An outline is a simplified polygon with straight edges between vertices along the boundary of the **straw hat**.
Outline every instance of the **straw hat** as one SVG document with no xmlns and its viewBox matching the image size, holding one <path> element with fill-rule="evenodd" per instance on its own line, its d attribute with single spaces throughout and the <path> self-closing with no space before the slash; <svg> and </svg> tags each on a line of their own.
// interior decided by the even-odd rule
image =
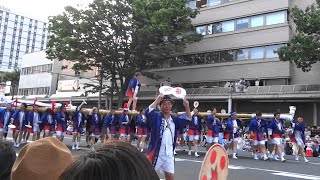
<svg viewBox="0 0 320 180">
<path fill-rule="evenodd" d="M 41 139 L 31 143 L 23 147 L 16 161 L 13 166 L 11 176 L 12 180 L 24 180 L 28 179 L 37 180 L 44 180 L 42 179 L 51 180 L 57 180 L 61 174 L 74 160 L 70 151 L 65 145 L 55 138 L 50 137 L 48 138 Z"/>
</svg>

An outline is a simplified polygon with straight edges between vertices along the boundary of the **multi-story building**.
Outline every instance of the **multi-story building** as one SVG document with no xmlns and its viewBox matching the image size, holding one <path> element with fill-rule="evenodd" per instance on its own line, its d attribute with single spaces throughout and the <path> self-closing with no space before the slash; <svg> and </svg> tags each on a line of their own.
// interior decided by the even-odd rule
<svg viewBox="0 0 320 180">
<path fill-rule="evenodd" d="M 52 101 L 63 102 L 69 101 L 78 102 L 85 100 L 94 105 L 95 107 L 99 94 L 100 93 L 90 93 L 86 92 L 90 89 L 85 87 L 87 83 L 93 84 L 98 83 L 97 78 L 98 72 L 98 68 L 93 68 L 92 70 L 84 72 L 75 72 L 72 68 L 74 62 L 68 61 L 50 60 L 46 58 L 46 54 L 43 50 L 39 52 L 37 52 L 26 54 L 22 57 L 22 64 L 19 84 L 18 97 L 23 97 L 30 100 L 36 98 L 42 102 L 48 102 Z"/>
<path fill-rule="evenodd" d="M 0 9 L 0 71 L 11 71 L 14 69 L 21 67 L 21 59 L 24 54 L 44 50 L 46 46 L 48 31 L 48 23 L 29 18 L 19 15 L 15 14 L 11 12 L 7 9 Z"/>
<path fill-rule="evenodd" d="M 310 72 L 303 72 L 292 63 L 280 61 L 277 55 L 274 51 L 283 46 L 287 46 L 296 28 L 291 17 L 290 10 L 295 4 L 302 9 L 316 1 L 312 0 L 206 0 L 194 0 L 187 5 L 192 8 L 200 7 L 200 12 L 193 21 L 196 31 L 204 36 L 201 41 L 187 46 L 183 54 L 179 56 L 170 58 L 159 67 L 150 71 L 160 75 L 164 78 L 157 82 L 145 78 L 146 83 L 156 85 L 170 77 L 173 85 L 186 87 L 190 99 L 200 100 L 200 108 L 205 111 L 214 106 L 227 109 L 227 99 L 232 93 L 233 103 L 233 110 L 241 112 L 254 112 L 258 110 L 265 112 L 273 112 L 279 109 L 283 112 L 287 112 L 289 105 L 297 105 L 297 113 L 302 114 L 306 117 L 308 124 L 320 124 L 318 117 L 320 117 L 320 63 L 315 64 Z M 242 77 L 251 85 L 246 92 L 241 93 L 233 92 L 229 85 L 240 80 Z M 147 91 L 145 96 L 141 93 L 142 99 L 149 100 L 155 95 Z"/>
</svg>

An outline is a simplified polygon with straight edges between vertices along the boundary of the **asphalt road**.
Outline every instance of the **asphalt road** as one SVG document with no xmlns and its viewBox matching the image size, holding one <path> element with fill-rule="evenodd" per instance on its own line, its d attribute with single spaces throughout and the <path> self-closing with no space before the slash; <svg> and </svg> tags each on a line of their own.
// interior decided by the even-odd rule
<svg viewBox="0 0 320 180">
<path fill-rule="evenodd" d="M 268 180 L 272 179 L 283 180 L 296 180 L 303 179 L 316 180 L 320 180 L 320 158 L 309 157 L 310 163 L 298 162 L 294 161 L 294 156 L 286 156 L 287 161 L 284 163 L 276 161 L 271 160 L 267 161 L 258 160 L 254 160 L 250 157 L 250 153 L 246 152 L 238 152 L 238 160 L 229 159 L 229 173 L 228 180 Z M 193 156 L 188 156 L 187 152 L 179 151 L 176 157 L 175 170 L 175 180 L 197 180 L 199 175 L 200 170 L 202 161 L 205 154 L 201 153 L 201 157 L 197 158 Z M 77 151 L 74 150 L 72 151 L 73 155 L 78 156 L 86 153 L 90 151 L 88 148 L 86 148 L 85 138 L 83 136 L 80 147 L 81 149 Z M 71 150 L 71 136 L 67 136 L 65 139 L 65 143 Z M 18 148 L 15 148 L 17 153 L 18 154 L 22 147 Z M 161 180 L 165 178 L 160 175 Z M 8 138 L 8 140 L 12 140 L 12 138 Z"/>
</svg>

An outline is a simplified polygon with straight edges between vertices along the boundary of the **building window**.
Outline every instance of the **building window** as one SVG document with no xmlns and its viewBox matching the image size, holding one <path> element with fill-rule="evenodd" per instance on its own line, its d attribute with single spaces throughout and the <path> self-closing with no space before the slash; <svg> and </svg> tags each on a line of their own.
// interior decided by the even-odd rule
<svg viewBox="0 0 320 180">
<path fill-rule="evenodd" d="M 253 59 L 263 59 L 264 57 L 264 49 L 266 48 L 262 47 L 259 47 L 255 48 L 251 48 L 250 51 L 250 58 Z"/>
<path fill-rule="evenodd" d="M 275 45 L 271 46 L 267 46 L 266 49 L 266 58 L 278 58 L 278 54 L 273 51 L 275 51 L 284 46 L 285 45 Z"/>
<path fill-rule="evenodd" d="M 237 50 L 236 53 L 236 59 L 241 61 L 242 60 L 248 60 L 249 58 L 249 49 L 239 49 L 241 50 Z"/>
<path fill-rule="evenodd" d="M 196 9 L 197 8 L 196 4 L 196 0 L 192 0 L 194 1 L 190 1 L 187 3 L 187 7 L 191 8 L 192 9 Z"/>
<path fill-rule="evenodd" d="M 221 4 L 221 0 L 208 0 L 208 6 L 215 6 Z"/>
<path fill-rule="evenodd" d="M 196 26 L 196 31 L 197 33 L 202 35 L 206 35 L 206 30 L 207 30 L 206 26 L 198 26 L 197 28 Z"/>
<path fill-rule="evenodd" d="M 238 19 L 236 22 L 236 29 L 238 30 L 246 28 L 250 27 L 249 26 L 249 18 L 241 18 L 243 19 Z"/>
<path fill-rule="evenodd" d="M 196 54 L 194 57 L 194 64 L 197 64 L 195 65 L 200 64 L 204 64 L 205 62 L 205 54 Z"/>
<path fill-rule="evenodd" d="M 234 21 L 233 20 L 231 21 L 222 22 L 222 32 L 227 32 L 234 31 L 235 25 L 234 26 Z"/>
<path fill-rule="evenodd" d="M 234 61 L 234 51 L 230 50 L 226 50 L 228 51 L 221 51 L 220 54 L 221 58 L 221 62 L 230 62 Z"/>
<path fill-rule="evenodd" d="M 258 15 L 260 16 L 255 16 L 251 17 L 251 24 L 250 24 L 252 28 L 255 27 L 259 27 L 264 25 L 264 16 L 262 15 Z"/>
<path fill-rule="evenodd" d="M 221 33 L 222 32 L 222 28 L 221 23 L 215 23 L 208 26 L 208 34 L 212 34 Z"/>
<path fill-rule="evenodd" d="M 280 11 L 282 12 L 278 12 L 267 14 L 266 17 L 266 25 L 270 25 L 284 23 L 286 22 L 286 11 Z"/>
<path fill-rule="evenodd" d="M 205 63 L 209 64 L 218 63 L 220 62 L 220 53 L 218 52 L 209 52 L 211 53 L 206 53 L 206 59 Z"/>
</svg>

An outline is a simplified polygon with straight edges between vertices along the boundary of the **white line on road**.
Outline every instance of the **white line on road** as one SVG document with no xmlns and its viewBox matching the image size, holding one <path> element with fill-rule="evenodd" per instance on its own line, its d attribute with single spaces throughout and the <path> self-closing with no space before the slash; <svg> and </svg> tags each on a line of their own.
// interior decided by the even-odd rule
<svg viewBox="0 0 320 180">
<path fill-rule="evenodd" d="M 255 168 L 243 166 L 239 166 L 229 165 L 228 168 L 234 170 L 245 170 L 243 169 L 255 170 L 269 172 L 271 172 L 271 174 L 279 176 L 283 176 L 297 178 L 303 179 L 316 180 L 320 180 L 320 176 L 309 175 L 305 174 L 300 174 L 291 172 L 281 171 L 273 170 L 269 169 Z M 188 159 L 176 158 L 174 159 L 179 162 L 180 161 L 186 161 L 198 163 L 202 163 L 202 161 L 192 160 Z M 293 162 L 295 162 L 294 160 Z"/>
</svg>

